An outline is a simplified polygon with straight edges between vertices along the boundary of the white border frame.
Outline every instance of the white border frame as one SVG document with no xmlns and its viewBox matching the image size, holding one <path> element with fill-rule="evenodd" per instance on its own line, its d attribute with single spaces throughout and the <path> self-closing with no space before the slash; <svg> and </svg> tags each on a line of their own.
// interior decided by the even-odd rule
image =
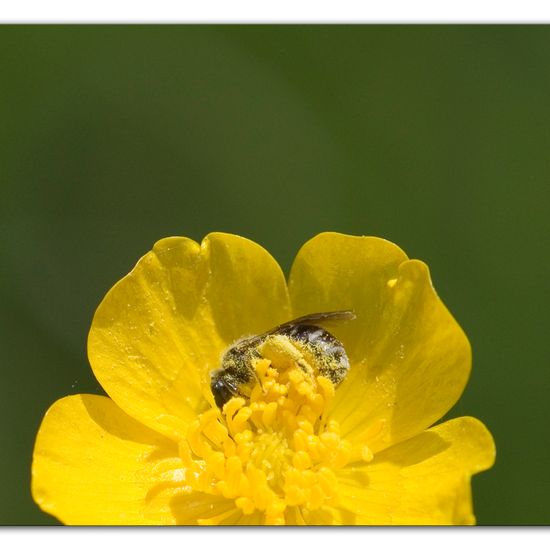
<svg viewBox="0 0 550 550">
<path fill-rule="evenodd" d="M 550 3 L 546 0 L 464 0 L 460 1 L 428 0 L 253 0 L 94 0 L 2 0 L 0 7 L 0 22 L 5 23 L 538 23 L 550 21 Z"/>
</svg>

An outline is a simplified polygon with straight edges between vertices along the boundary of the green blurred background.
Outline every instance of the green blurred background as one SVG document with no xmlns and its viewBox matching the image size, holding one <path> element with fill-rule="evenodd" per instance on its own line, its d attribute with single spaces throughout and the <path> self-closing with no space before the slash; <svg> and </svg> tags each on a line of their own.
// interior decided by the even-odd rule
<svg viewBox="0 0 550 550">
<path fill-rule="evenodd" d="M 160 237 L 183 234 L 198 240 L 214 229 L 244 235 L 264 245 L 287 270 L 302 242 L 325 230 L 385 237 L 429 264 L 437 291 L 469 335 L 474 351 L 474 369 L 464 397 L 448 416 L 470 414 L 483 420 L 497 439 L 496 467 L 474 478 L 475 509 L 479 524 L 549 524 L 550 460 L 549 276 L 550 272 L 550 26 L 5 26 L 0 28 L 0 311 L 1 381 L 0 524 L 56 524 L 35 506 L 29 493 L 29 471 L 34 437 L 45 409 L 55 400 L 69 393 L 102 392 L 87 363 L 85 345 L 92 314 L 104 294 Z"/>
</svg>

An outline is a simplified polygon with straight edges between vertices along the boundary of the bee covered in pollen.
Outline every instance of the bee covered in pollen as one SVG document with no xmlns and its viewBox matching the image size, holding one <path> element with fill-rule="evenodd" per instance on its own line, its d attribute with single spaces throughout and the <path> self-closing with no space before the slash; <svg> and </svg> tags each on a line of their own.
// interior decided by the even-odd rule
<svg viewBox="0 0 550 550">
<path fill-rule="evenodd" d="M 309 314 L 280 325 L 262 334 L 244 338 L 231 345 L 222 356 L 220 368 L 211 372 L 211 389 L 216 405 L 221 409 L 232 397 L 247 396 L 247 389 L 257 378 L 254 366 L 255 361 L 262 358 L 261 347 L 272 337 L 282 337 L 292 344 L 298 352 L 309 358 L 309 362 L 297 360 L 298 365 L 308 374 L 309 364 L 314 364 L 318 374 L 327 378 L 336 386 L 344 379 L 350 367 L 349 360 L 342 343 L 319 323 L 336 321 L 341 322 L 355 319 L 355 314 L 351 311 L 335 311 L 331 312 Z"/>
</svg>

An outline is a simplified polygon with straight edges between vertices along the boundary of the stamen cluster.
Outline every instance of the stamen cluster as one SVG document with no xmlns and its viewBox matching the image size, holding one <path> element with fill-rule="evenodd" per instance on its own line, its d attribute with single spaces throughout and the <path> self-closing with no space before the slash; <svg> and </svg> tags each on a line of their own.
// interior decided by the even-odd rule
<svg viewBox="0 0 550 550">
<path fill-rule="evenodd" d="M 221 410 L 213 408 L 202 414 L 189 430 L 187 438 L 180 444 L 180 453 L 185 467 L 185 482 L 193 490 L 234 500 L 235 505 L 246 516 L 259 513 L 264 524 L 306 523 L 309 512 L 322 509 L 329 512 L 338 504 L 337 481 L 334 470 L 343 467 L 356 457 L 351 444 L 340 436 L 338 422 L 326 419 L 329 404 L 334 394 L 334 386 L 328 378 L 318 375 L 286 337 L 276 335 L 267 339 L 260 350 L 261 356 L 254 364 L 256 381 L 248 399 L 237 397 L 230 399 Z M 224 518 L 217 517 L 199 520 L 203 524 L 217 524 Z"/>
</svg>

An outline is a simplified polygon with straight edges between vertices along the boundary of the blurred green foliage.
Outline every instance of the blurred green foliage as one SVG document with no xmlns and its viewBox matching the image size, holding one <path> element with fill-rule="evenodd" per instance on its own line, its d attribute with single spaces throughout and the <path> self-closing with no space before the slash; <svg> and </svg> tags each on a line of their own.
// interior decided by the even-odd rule
<svg viewBox="0 0 550 550">
<path fill-rule="evenodd" d="M 474 479 L 475 510 L 480 524 L 549 524 L 550 374 L 549 363 L 550 27 L 526 26 L 4 26 L 0 28 L 0 220 L 1 474 L 0 524 L 55 524 L 33 504 L 29 490 L 29 471 L 34 437 L 44 412 L 53 401 L 69 393 L 103 393 L 87 364 L 85 342 L 93 311 L 106 291 L 161 237 L 184 234 L 198 240 L 213 229 L 237 233 L 263 244 L 287 270 L 301 243 L 324 229 L 386 237 L 429 264 L 437 291 L 471 338 L 475 367 L 464 397 L 448 416 L 473 415 L 485 421 L 498 443 L 496 467 Z"/>
</svg>

